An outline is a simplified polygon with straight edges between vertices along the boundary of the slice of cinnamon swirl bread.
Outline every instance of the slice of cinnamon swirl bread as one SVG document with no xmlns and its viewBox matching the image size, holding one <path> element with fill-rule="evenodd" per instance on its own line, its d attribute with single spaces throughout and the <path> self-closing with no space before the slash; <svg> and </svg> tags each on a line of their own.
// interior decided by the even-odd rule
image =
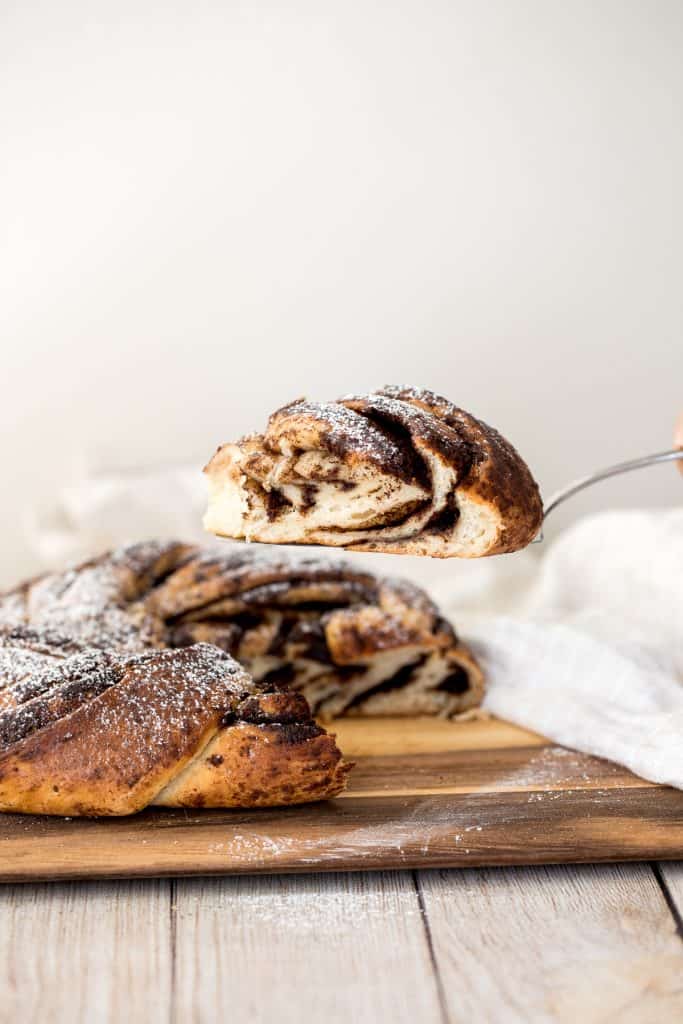
<svg viewBox="0 0 683 1024">
<path fill-rule="evenodd" d="M 218 535 L 267 543 L 327 545 L 351 549 L 445 557 L 475 557 L 514 551 L 531 542 L 541 525 L 542 507 L 538 488 L 527 466 L 513 447 L 493 429 L 431 391 L 400 387 L 387 387 L 376 393 L 325 403 L 298 400 L 272 414 L 264 434 L 251 434 L 238 442 L 221 446 L 205 468 L 210 493 L 205 528 Z"/>
</svg>

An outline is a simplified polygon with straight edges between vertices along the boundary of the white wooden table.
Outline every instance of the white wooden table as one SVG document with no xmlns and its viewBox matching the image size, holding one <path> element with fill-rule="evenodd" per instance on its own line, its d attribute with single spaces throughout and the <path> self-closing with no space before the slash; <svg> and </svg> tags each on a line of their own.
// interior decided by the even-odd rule
<svg viewBox="0 0 683 1024">
<path fill-rule="evenodd" d="M 448 1022 L 668 1022 L 683 1019 L 683 863 L 534 868 L 47 884 L 0 886 L 0 1022 L 124 1022 L 128 1024 L 313 1020 L 322 1024 L 399 1021 L 441 1024 Z"/>
</svg>

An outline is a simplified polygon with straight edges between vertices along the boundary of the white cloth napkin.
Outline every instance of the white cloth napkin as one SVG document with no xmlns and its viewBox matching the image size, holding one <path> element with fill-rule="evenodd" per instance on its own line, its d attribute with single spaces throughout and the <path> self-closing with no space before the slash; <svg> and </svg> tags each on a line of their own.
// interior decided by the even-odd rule
<svg viewBox="0 0 683 1024">
<path fill-rule="evenodd" d="M 683 788 L 683 509 L 609 512 L 580 522 L 549 546 L 548 542 L 516 555 L 464 562 L 383 556 L 346 556 L 378 572 L 408 576 L 425 586 L 483 661 L 489 681 L 485 707 L 496 715 L 543 734 L 561 744 L 612 759 L 645 778 Z M 56 567 L 114 545 L 155 535 L 207 540 L 200 527 L 205 495 L 199 473 L 180 467 L 147 474 L 91 479 L 66 490 L 49 516 L 32 524 L 32 538 L 46 568 Z"/>
<path fill-rule="evenodd" d="M 61 490 L 53 503 L 30 514 L 25 525 L 30 544 L 44 570 L 58 570 L 113 547 L 157 536 L 192 541 L 207 541 L 201 524 L 206 498 L 206 491 L 201 472 L 194 467 L 172 465 L 150 470 L 85 475 Z"/>
<path fill-rule="evenodd" d="M 540 733 L 564 745 L 616 761 L 646 779 L 683 788 L 683 509 L 672 510 L 611 512 L 583 520 L 568 531 L 543 554 L 535 580 L 530 585 L 528 571 L 513 599 L 518 608 L 505 616 L 478 615 L 462 631 L 486 666 L 489 686 L 484 706 L 496 715 Z M 446 602 L 457 624 L 464 619 L 453 606 L 462 607 L 455 588 L 451 600 Z"/>
</svg>

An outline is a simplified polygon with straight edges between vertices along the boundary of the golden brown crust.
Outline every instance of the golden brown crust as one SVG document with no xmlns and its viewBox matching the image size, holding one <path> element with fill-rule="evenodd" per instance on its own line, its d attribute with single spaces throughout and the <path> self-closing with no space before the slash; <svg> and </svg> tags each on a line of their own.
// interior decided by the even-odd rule
<svg viewBox="0 0 683 1024">
<path fill-rule="evenodd" d="M 268 806 L 300 803 L 329 798 L 343 790 L 350 765 L 341 761 L 333 737 L 310 720 L 308 705 L 300 695 L 277 693 L 253 699 L 242 708 L 243 719 L 230 728 L 219 731 L 191 764 L 172 781 L 154 800 L 155 805 L 195 807 Z"/>
<path fill-rule="evenodd" d="M 106 663 L 99 691 L 94 664 L 79 690 L 69 693 L 70 663 L 64 662 L 65 683 L 50 690 L 38 707 L 35 701 L 0 716 L 0 810 L 65 815 L 120 815 L 133 813 L 148 805 L 245 807 L 303 802 L 335 796 L 343 787 L 347 768 L 332 738 L 312 721 L 307 704 L 296 694 L 263 694 L 236 661 L 214 647 L 199 645 L 175 651 L 162 651 Z"/>
<path fill-rule="evenodd" d="M 0 808 L 35 813 L 75 815 L 128 814 L 144 808 L 167 782 L 215 732 L 226 700 L 225 669 L 198 647 L 180 651 L 147 655 L 121 666 L 103 692 L 81 702 L 75 709 L 39 727 L 36 731 L 7 745 L 0 755 Z"/>
<path fill-rule="evenodd" d="M 517 550 L 529 544 L 537 535 L 542 522 L 543 508 L 539 488 L 528 467 L 516 450 L 497 430 L 440 396 L 426 389 L 387 386 L 379 394 L 400 399 L 435 416 L 455 432 L 469 448 L 471 455 L 469 470 L 459 481 L 458 490 L 468 494 L 475 500 L 494 506 L 500 514 L 501 529 L 496 542 L 487 554 L 498 554 Z"/>
</svg>

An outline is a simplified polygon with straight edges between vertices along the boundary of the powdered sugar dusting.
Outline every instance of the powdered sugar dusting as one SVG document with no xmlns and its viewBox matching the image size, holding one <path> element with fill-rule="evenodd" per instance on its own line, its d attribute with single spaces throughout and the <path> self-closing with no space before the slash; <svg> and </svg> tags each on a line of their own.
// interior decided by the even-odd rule
<svg viewBox="0 0 683 1024">
<path fill-rule="evenodd" d="M 95 718 L 88 721 L 88 741 L 96 744 L 101 764 L 125 765 L 131 779 L 138 773 L 144 774 L 171 751 L 194 750 L 197 735 L 213 720 L 229 712 L 254 687 L 249 677 L 232 658 L 211 645 L 199 644 L 185 650 L 156 652 L 126 659 L 122 666 L 114 700 L 100 702 Z"/>
<path fill-rule="evenodd" d="M 304 417 L 317 422 L 321 427 L 329 446 L 338 452 L 353 451 L 356 456 L 384 465 L 402 461 L 403 454 L 399 446 L 368 419 L 338 402 L 322 403 L 300 401 L 278 412 L 270 419 L 268 436 L 271 441 L 286 437 L 289 430 L 296 430 L 296 417 Z"/>
</svg>

